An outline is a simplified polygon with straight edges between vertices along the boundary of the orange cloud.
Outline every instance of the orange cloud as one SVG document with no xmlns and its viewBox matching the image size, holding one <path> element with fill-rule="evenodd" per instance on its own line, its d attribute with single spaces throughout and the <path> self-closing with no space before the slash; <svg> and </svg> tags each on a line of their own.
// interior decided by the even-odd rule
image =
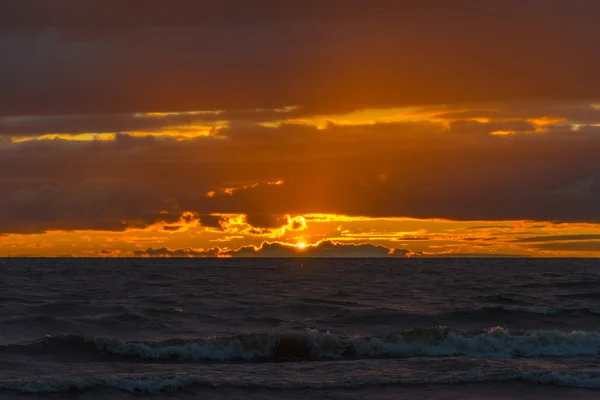
<svg viewBox="0 0 600 400">
<path fill-rule="evenodd" d="M 215 190 L 212 190 L 206 193 L 206 196 L 210 198 L 220 195 L 227 195 L 231 196 L 238 191 L 251 189 L 256 188 L 261 185 L 266 185 L 270 186 L 274 185 L 276 186 L 283 185 L 285 182 L 282 180 L 274 180 L 276 181 L 258 182 L 247 184 L 239 184 L 235 186 L 225 187 L 219 188 Z"/>
<path fill-rule="evenodd" d="M 202 252 L 218 243 L 219 249 L 218 256 L 233 256 L 225 252 L 233 252 L 247 246 L 260 249 L 265 241 L 290 246 L 283 249 L 293 252 L 306 251 L 305 255 L 315 251 L 315 244 L 330 242 L 352 246 L 368 244 L 389 249 L 398 248 L 405 249 L 415 256 L 498 256 L 502 255 L 537 256 L 592 256 L 597 253 L 592 244 L 578 245 L 560 245 L 561 242 L 590 242 L 600 236 L 600 226 L 596 224 L 558 224 L 550 222 L 516 221 L 472 221 L 426 220 L 403 218 L 378 218 L 335 215 L 310 215 L 291 217 L 275 217 L 265 221 L 273 223 L 271 228 L 257 228 L 248 224 L 248 216 L 232 214 L 228 215 L 194 215 L 188 218 L 198 222 L 190 224 L 187 230 L 164 230 L 161 223 L 149 229 L 133 229 L 122 231 L 52 231 L 38 234 L 4 235 L 0 243 L 0 255 L 97 256 L 124 256 L 141 255 L 150 244 L 152 249 L 168 249 L 155 254 L 149 251 L 147 256 L 217 256 Z M 291 219 L 308 221 L 300 230 L 285 229 Z M 337 255 L 335 251 L 329 250 L 329 254 Z"/>
</svg>

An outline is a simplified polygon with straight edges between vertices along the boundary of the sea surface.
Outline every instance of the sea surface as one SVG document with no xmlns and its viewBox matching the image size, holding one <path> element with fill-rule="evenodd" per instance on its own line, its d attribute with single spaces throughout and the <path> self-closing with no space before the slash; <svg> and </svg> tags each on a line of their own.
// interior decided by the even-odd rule
<svg viewBox="0 0 600 400">
<path fill-rule="evenodd" d="M 413 399 L 600 399 L 600 260 L 551 259 L 215 259 L 1 259 L 0 264 L 0 399 Z"/>
</svg>

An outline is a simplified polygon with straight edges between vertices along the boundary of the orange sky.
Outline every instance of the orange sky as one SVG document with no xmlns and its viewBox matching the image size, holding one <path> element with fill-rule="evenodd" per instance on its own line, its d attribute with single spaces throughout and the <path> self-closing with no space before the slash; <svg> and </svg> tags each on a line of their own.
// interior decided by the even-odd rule
<svg viewBox="0 0 600 400">
<path fill-rule="evenodd" d="M 343 256 L 351 245 L 365 245 L 382 246 L 386 249 L 364 248 L 346 255 L 350 257 L 382 257 L 391 252 L 396 256 L 417 257 L 493 256 L 592 257 L 597 256 L 597 245 L 600 240 L 600 224 L 560 224 L 520 221 L 473 221 L 425 220 L 394 218 L 354 218 L 335 215 L 312 215 L 290 218 L 291 223 L 280 228 L 262 229 L 252 228 L 242 215 L 227 215 L 220 229 L 203 227 L 195 222 L 181 227 L 178 231 L 171 231 L 159 224 L 142 229 L 134 229 L 121 232 L 103 231 L 53 231 L 41 234 L 13 234 L 3 237 L 0 248 L 1 256 L 9 256 L 146 257 L 157 257 L 306 256 Z M 333 253 L 328 253 L 321 244 L 332 241 L 338 249 Z M 266 243 L 282 243 L 290 246 L 268 250 Z M 238 252 L 244 246 L 255 246 L 254 254 Z M 300 226 L 293 227 L 293 220 L 302 221 Z"/>
<path fill-rule="evenodd" d="M 73 209 L 60 211 L 54 219 L 15 218 L 0 240 L 0 256 L 295 256 L 345 256 L 387 256 L 428 257 L 443 256 L 495 256 L 594 257 L 600 252 L 600 224 L 569 218 L 553 221 L 542 218 L 523 219 L 538 212 L 518 192 L 507 199 L 517 202 L 515 211 L 498 203 L 469 205 L 475 210 L 462 210 L 459 202 L 469 202 L 468 195 L 478 198 L 477 187 L 468 187 L 471 176 L 456 190 L 466 190 L 467 198 L 448 192 L 448 201 L 459 201 L 455 211 L 433 201 L 431 215 L 401 216 L 402 209 L 386 203 L 380 216 L 378 201 L 356 202 L 356 211 L 366 211 L 363 216 L 331 213 L 343 199 L 328 189 L 330 180 L 350 180 L 345 195 L 371 196 L 354 192 L 353 182 L 362 190 L 382 191 L 383 196 L 401 188 L 406 169 L 419 176 L 415 183 L 434 178 L 425 164 L 438 162 L 418 153 L 440 145 L 457 162 L 456 155 L 473 146 L 492 157 L 512 155 L 517 163 L 529 164 L 528 153 L 547 145 L 540 157 L 547 155 L 566 132 L 585 141 L 585 131 L 597 128 L 591 121 L 574 120 L 574 113 L 600 113 L 593 103 L 559 104 L 533 103 L 517 107 L 505 104 L 443 106 L 361 110 L 351 113 L 285 118 L 297 108 L 247 112 L 269 116 L 255 121 L 259 141 L 244 136 L 244 125 L 237 134 L 236 120 L 220 120 L 212 125 L 202 118 L 223 113 L 170 113 L 138 114 L 131 118 L 165 119 L 165 126 L 152 131 L 136 130 L 119 137 L 106 131 L 12 137 L 12 144 L 6 144 L 4 151 L 37 151 L 38 146 L 64 147 L 65 151 L 90 152 L 96 146 L 116 146 L 103 155 L 97 147 L 85 166 L 98 175 L 88 175 L 109 187 L 120 182 L 128 186 L 166 182 L 172 193 L 147 189 L 153 210 L 123 210 L 120 220 L 108 212 L 105 219 L 92 218 L 78 209 L 90 194 L 82 187 Z M 204 164 L 185 158 L 194 156 L 194 146 L 198 146 L 198 157 L 222 157 L 234 165 L 224 176 L 189 192 L 194 178 L 217 171 L 196 171 Z M 354 158 L 338 166 L 327 158 L 342 159 L 350 152 L 379 152 L 391 145 L 405 147 L 389 159 L 366 158 L 372 163 L 356 171 Z M 110 156 L 118 164 L 137 154 L 137 159 L 149 169 L 110 171 L 109 167 L 96 166 L 95 156 L 104 162 Z M 446 187 L 420 193 L 414 205 L 410 193 L 396 197 L 419 214 L 429 213 L 417 204 L 445 194 Z M 188 209 L 175 198 L 178 189 L 170 184 L 183 184 L 183 193 L 194 193 L 209 203 Z M 484 216 L 496 208 L 508 218 L 467 218 Z M 193 117 L 187 125 L 171 125 L 170 118 Z M 47 201 L 58 201 L 63 192 L 50 190 Z M 570 189 L 576 195 L 587 187 L 584 181 Z M 65 166 L 71 175 L 78 177 L 77 166 Z M 284 203 L 290 195 L 301 197 L 299 202 Z M 419 156 L 404 158 L 404 152 L 412 149 Z M 96 207 L 104 207 L 96 198 L 87 199 Z M 308 179 L 307 186 L 297 184 L 298 179 Z M 161 151 L 173 152 L 161 160 Z M 213 146 L 208 154 L 202 146 Z M 502 179 L 515 179 L 512 173 Z M 291 136 L 275 139 L 276 134 Z M 169 177 L 161 175 L 161 166 Z M 278 247 L 267 243 L 290 245 Z"/>
<path fill-rule="evenodd" d="M 180 1 L 177 7 L 139 7 L 123 2 L 62 0 L 61 5 L 16 3 L 0 16 L 0 88 L 0 256 L 351 256 L 355 257 L 500 256 L 596 257 L 600 252 L 600 77 L 598 71 L 600 36 L 598 0 L 558 1 L 480 0 L 446 0 L 349 2 L 261 1 L 258 8 L 236 0 L 217 2 Z"/>
</svg>

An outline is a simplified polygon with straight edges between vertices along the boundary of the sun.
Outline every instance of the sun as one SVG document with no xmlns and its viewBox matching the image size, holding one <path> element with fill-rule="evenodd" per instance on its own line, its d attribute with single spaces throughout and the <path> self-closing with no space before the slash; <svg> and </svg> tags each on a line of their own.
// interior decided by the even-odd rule
<svg viewBox="0 0 600 400">
<path fill-rule="evenodd" d="M 301 242 L 297 244 L 296 247 L 301 248 L 299 249 L 304 249 L 307 245 L 305 243 Z"/>
</svg>

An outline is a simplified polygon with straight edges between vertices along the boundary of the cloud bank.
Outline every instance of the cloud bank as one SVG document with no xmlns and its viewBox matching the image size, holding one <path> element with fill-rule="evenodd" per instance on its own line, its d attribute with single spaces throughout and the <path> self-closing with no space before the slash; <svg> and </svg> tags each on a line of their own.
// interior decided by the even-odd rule
<svg viewBox="0 0 600 400">
<path fill-rule="evenodd" d="M 245 235 L 268 235 L 281 228 L 301 232 L 309 222 L 290 217 L 315 213 L 376 217 L 400 217 L 482 220 L 600 221 L 600 73 L 600 26 L 597 22 L 600 4 L 597 0 L 560 1 L 480 0 L 433 0 L 356 2 L 304 0 L 211 1 L 173 0 L 166 8 L 163 1 L 60 0 L 44 3 L 32 0 L 4 0 L 0 18 L 0 234 L 30 234 L 51 231 L 123 231 L 159 227 L 164 231 L 179 232 L 194 224 L 210 232 L 230 232 L 230 215 L 245 214 Z M 288 248 L 267 248 L 263 253 L 281 254 Z M 46 135 L 60 135 L 52 140 L 30 140 Z M 94 134 L 107 134 L 100 140 L 89 140 Z"/>
<path fill-rule="evenodd" d="M 4 0 L 0 20 L 0 54 L 4 55 L 0 70 L 0 113 L 7 116 L 26 116 L 271 108 L 295 105 L 325 112 L 372 107 L 532 99 L 543 100 L 597 99 L 600 78 L 596 72 L 599 62 L 600 28 L 596 20 L 600 7 L 596 0 L 558 1 L 480 0 L 429 0 L 350 2 L 345 1 L 289 0 L 283 3 L 275 0 L 172 1 L 167 8 L 162 1 L 56 0 L 46 4 L 33 0 Z"/>
<path fill-rule="evenodd" d="M 492 133 L 499 127 L 491 123 L 469 122 L 458 130 L 428 121 L 347 126 L 331 125 L 324 129 L 302 125 L 282 125 L 278 127 L 247 125 L 224 128 L 218 138 L 209 137 L 183 141 L 118 134 L 113 141 L 42 140 L 0 146 L 0 233 L 29 233 L 50 230 L 120 230 L 151 225 L 161 221 L 175 225 L 185 211 L 200 216 L 201 224 L 217 229 L 222 228 L 224 214 L 245 214 L 251 226 L 270 229 L 283 226 L 284 216 L 317 213 L 359 216 L 437 218 L 464 220 L 494 220 L 599 221 L 600 183 L 600 135 L 596 126 L 584 127 L 576 131 L 567 125 L 546 126 L 547 132 L 499 136 Z M 237 188 L 228 193 L 222 188 Z"/>
<path fill-rule="evenodd" d="M 285 258 L 292 257 L 363 258 L 402 257 L 406 257 L 410 255 L 410 251 L 403 249 L 392 249 L 377 245 L 367 244 L 350 244 L 338 243 L 331 241 L 322 241 L 317 244 L 300 247 L 288 244 L 276 242 L 263 242 L 259 247 L 251 246 L 243 246 L 236 250 L 222 250 L 215 248 L 209 250 L 179 249 L 171 249 L 163 248 L 155 249 L 149 248 L 144 251 L 134 251 L 135 256 L 144 257 L 230 257 L 253 258 Z"/>
</svg>

